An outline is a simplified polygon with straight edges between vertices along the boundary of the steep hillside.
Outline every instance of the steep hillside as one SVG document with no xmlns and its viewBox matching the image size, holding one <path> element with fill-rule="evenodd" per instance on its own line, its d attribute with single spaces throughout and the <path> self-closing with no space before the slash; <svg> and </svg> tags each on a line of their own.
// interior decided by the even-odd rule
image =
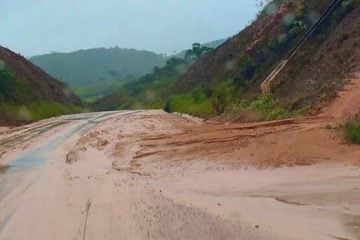
<svg viewBox="0 0 360 240">
<path fill-rule="evenodd" d="M 133 49 L 124 49 L 116 47 L 112 48 L 100 48 L 84 50 L 68 53 L 54 53 L 32 57 L 30 61 L 43 69 L 52 76 L 66 83 L 73 89 L 83 98 L 94 98 L 112 93 L 112 89 L 117 88 L 127 82 L 131 81 L 152 71 L 154 67 L 158 67 L 164 65 L 166 60 L 162 55 L 147 51 L 141 51 Z"/>
<path fill-rule="evenodd" d="M 51 77 L 38 67 L 33 64 L 23 57 L 3 47 L 0 47 L 0 123 L 19 123 L 37 120 L 42 118 L 70 112 L 77 110 L 75 106 L 81 103 L 79 99 L 62 83 Z"/>
<path fill-rule="evenodd" d="M 260 85 L 279 62 L 289 54 L 293 48 L 334 0 L 327 0 L 318 1 L 310 0 L 295 1 L 289 0 L 275 0 L 266 7 L 260 14 L 257 20 L 237 35 L 224 43 L 212 53 L 198 60 L 176 84 L 173 88 L 174 93 L 180 93 L 199 88 L 211 89 L 214 82 L 225 81 L 230 81 L 235 89 L 237 97 L 247 100 L 251 99 L 260 94 Z M 280 86 L 274 90 L 273 94 L 288 111 L 304 111 L 315 108 L 326 99 L 333 98 L 336 91 L 340 90 L 345 83 L 344 81 L 359 64 L 358 46 L 359 40 L 359 0 L 344 0 L 333 14 L 332 14 L 320 25 L 279 76 Z"/>
<path fill-rule="evenodd" d="M 348 7 L 341 7 L 331 18 L 324 22 L 322 29 L 314 34 L 295 55 L 275 80 L 277 85 L 273 90 L 273 95 L 275 96 L 292 110 L 301 108 L 305 109 L 309 109 L 311 113 L 316 114 L 323 111 L 324 107 L 328 106 L 360 70 L 360 0 L 356 4 L 350 5 L 350 1 L 345 1 L 343 5 Z"/>
<path fill-rule="evenodd" d="M 176 85 L 182 90 L 186 90 L 204 83 L 218 79 L 218 80 L 231 78 L 241 86 L 251 85 L 254 81 L 263 79 L 282 57 L 286 55 L 316 19 L 332 0 L 313 1 L 313 0 L 294 1 L 288 0 L 278 0 L 270 4 L 261 12 L 259 16 L 253 23 L 238 34 L 221 45 L 218 49 L 193 65 Z"/>
</svg>

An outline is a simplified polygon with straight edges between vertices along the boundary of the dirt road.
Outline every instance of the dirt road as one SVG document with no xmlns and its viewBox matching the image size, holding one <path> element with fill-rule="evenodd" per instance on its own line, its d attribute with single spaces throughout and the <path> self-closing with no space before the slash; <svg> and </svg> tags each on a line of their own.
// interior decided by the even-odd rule
<svg viewBox="0 0 360 240">
<path fill-rule="evenodd" d="M 158 111 L 126 111 L 82 114 L 51 119 L 27 126 L 13 129 L 2 129 L 0 137 L 1 168 L 0 173 L 0 240 L 48 240 L 153 239 L 177 239 L 310 240 L 335 239 L 360 240 L 360 148 L 344 143 L 337 130 L 328 126 L 334 122 L 326 117 L 287 120 L 252 124 L 219 124 L 203 122 L 199 119 L 185 118 Z"/>
</svg>

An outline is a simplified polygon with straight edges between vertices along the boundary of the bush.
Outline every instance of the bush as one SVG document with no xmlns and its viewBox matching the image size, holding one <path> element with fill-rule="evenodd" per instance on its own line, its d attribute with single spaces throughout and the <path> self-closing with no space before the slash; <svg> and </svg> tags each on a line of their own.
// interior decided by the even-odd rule
<svg viewBox="0 0 360 240">
<path fill-rule="evenodd" d="M 234 100 L 235 96 L 235 88 L 234 84 L 232 80 L 228 80 L 226 81 L 218 81 L 214 83 L 211 89 L 211 99 L 212 107 L 214 114 L 219 115 L 225 112 L 229 106 Z"/>
<path fill-rule="evenodd" d="M 269 94 L 262 94 L 254 101 L 250 103 L 250 109 L 253 110 L 257 111 L 263 114 L 264 120 L 274 120 L 286 118 L 288 116 L 287 112 L 273 96 Z"/>
<path fill-rule="evenodd" d="M 165 103 L 164 110 L 166 112 L 171 113 L 172 112 L 171 103 L 172 102 L 168 101 Z"/>
<path fill-rule="evenodd" d="M 173 97 L 166 103 L 164 110 L 168 112 L 176 112 L 185 113 L 200 117 L 206 118 L 212 115 L 212 105 L 210 99 L 208 98 L 203 90 L 197 90 L 197 91 L 190 93 L 180 94 Z"/>
<path fill-rule="evenodd" d="M 350 121 L 346 123 L 345 128 L 346 139 L 351 143 L 360 144 L 360 118 L 356 118 L 358 119 L 350 120 Z"/>
<path fill-rule="evenodd" d="M 288 113 L 272 95 L 268 94 L 263 94 L 258 96 L 255 100 L 251 101 L 242 101 L 234 106 L 233 107 L 233 111 L 241 112 L 245 112 L 252 113 L 253 116 L 255 113 L 259 113 L 261 115 L 261 119 L 258 120 L 266 120 L 266 121 L 283 119 L 288 117 Z"/>
</svg>

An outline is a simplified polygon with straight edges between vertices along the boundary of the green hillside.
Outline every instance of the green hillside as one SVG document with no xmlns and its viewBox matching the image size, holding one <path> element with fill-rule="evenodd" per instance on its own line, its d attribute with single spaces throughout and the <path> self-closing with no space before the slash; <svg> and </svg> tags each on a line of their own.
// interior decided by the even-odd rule
<svg viewBox="0 0 360 240">
<path fill-rule="evenodd" d="M 151 72 L 156 67 L 163 66 L 166 60 L 164 56 L 148 51 L 141 51 L 133 49 L 124 49 L 115 47 L 113 48 L 98 48 L 66 53 L 54 53 L 31 57 L 30 61 L 43 69 L 52 76 L 62 81 L 72 88 L 81 98 L 90 100 L 110 94 L 115 89 L 126 83 L 146 74 Z"/>
<path fill-rule="evenodd" d="M 166 101 L 171 95 L 170 86 L 185 72 L 188 67 L 188 65 L 184 59 L 178 58 L 172 58 L 167 61 L 164 67 L 159 68 L 155 68 L 153 73 L 148 74 L 142 77 L 137 80 L 124 85 L 112 94 L 97 101 L 93 105 L 96 110 L 132 109 L 157 108 L 164 108 Z"/>
</svg>

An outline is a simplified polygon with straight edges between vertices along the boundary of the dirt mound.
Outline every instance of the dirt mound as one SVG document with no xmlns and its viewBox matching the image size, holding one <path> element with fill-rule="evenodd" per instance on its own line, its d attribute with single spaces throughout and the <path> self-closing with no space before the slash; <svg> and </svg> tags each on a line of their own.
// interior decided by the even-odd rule
<svg viewBox="0 0 360 240">
<path fill-rule="evenodd" d="M 358 163 L 358 158 L 360 151 L 359 147 L 347 145 L 342 139 L 341 132 L 334 130 L 329 130 L 329 124 L 333 121 L 329 118 L 316 117 L 318 118 L 296 119 L 291 119 L 278 121 L 247 124 L 204 124 L 200 126 L 187 128 L 181 133 L 168 136 L 161 135 L 147 136 L 139 139 L 137 143 L 140 147 L 133 158 L 139 161 L 146 159 L 170 159 L 181 161 L 190 161 L 194 159 L 200 160 L 205 159 L 209 160 L 229 163 L 235 166 L 244 166 L 251 165 L 259 167 L 273 167 L 303 165 L 308 165 L 319 163 L 339 162 Z"/>
<path fill-rule="evenodd" d="M 215 163 L 227 164 L 237 167 L 255 166 L 260 168 L 316 164 L 317 163 L 343 163 L 360 164 L 359 159 L 360 151 L 359 147 L 347 144 L 343 139 L 341 130 L 330 127 L 337 124 L 333 118 L 327 117 L 312 117 L 300 119 L 290 119 L 274 121 L 242 124 L 226 124 L 192 121 L 159 111 L 150 111 L 122 117 L 119 121 L 114 120 L 98 127 L 82 138 L 76 146 L 76 150 L 80 152 L 89 148 L 97 148 L 98 141 L 105 141 L 109 143 L 99 150 L 107 152 L 114 158 L 113 168 L 121 171 L 130 170 L 138 173 L 145 166 L 165 161 L 166 164 L 181 163 L 208 161 Z M 126 158 L 128 162 L 120 161 L 119 155 Z"/>
<path fill-rule="evenodd" d="M 330 106 L 325 110 L 323 114 L 326 115 L 332 116 L 339 119 L 350 119 L 354 117 L 360 113 L 360 73 L 355 74 L 353 79 L 351 79 L 349 84 L 345 86 L 345 88 L 340 92 L 338 96 Z"/>
</svg>

